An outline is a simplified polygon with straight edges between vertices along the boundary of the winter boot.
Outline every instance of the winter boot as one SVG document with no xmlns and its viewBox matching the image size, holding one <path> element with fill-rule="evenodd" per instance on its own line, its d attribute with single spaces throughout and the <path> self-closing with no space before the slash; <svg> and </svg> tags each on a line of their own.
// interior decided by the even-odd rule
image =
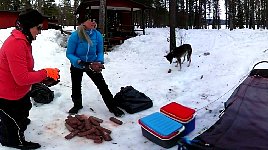
<svg viewBox="0 0 268 150">
<path fill-rule="evenodd" d="M 80 99 L 72 99 L 72 100 L 74 104 L 74 106 L 69 110 L 69 114 L 77 114 L 79 110 L 83 108 L 82 103 L 82 98 L 78 98 Z"/>
<path fill-rule="evenodd" d="M 25 141 L 24 132 L 19 132 L 19 137 L 17 133 L 17 135 L 12 137 L 12 135 L 16 135 L 14 134 L 13 134 L 7 137 L 10 138 L 7 141 L 3 142 L 1 142 L 2 146 L 10 147 L 19 149 L 23 150 L 36 149 L 41 147 L 42 146 L 38 143 L 31 142 Z"/>
<path fill-rule="evenodd" d="M 113 107 L 115 108 L 109 109 L 110 112 L 115 113 L 113 114 L 117 117 L 123 117 L 125 114 L 122 110 L 117 107 Z"/>
<path fill-rule="evenodd" d="M 19 149 L 23 150 L 36 149 L 40 148 L 42 146 L 38 143 L 31 142 L 25 141 L 24 140 L 22 144 L 6 144 L 2 143 L 2 146 L 10 147 Z"/>
<path fill-rule="evenodd" d="M 28 125 L 32 122 L 31 121 L 28 117 L 25 121 L 25 124 Z"/>
</svg>

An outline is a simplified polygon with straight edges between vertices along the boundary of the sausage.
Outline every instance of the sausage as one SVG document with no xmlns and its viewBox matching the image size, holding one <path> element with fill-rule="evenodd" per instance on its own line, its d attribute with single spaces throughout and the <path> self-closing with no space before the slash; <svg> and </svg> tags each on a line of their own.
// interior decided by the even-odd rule
<svg viewBox="0 0 268 150">
<path fill-rule="evenodd" d="M 71 139 L 78 134 L 79 130 L 76 130 L 74 131 L 69 134 L 65 136 L 65 139 Z"/>
<path fill-rule="evenodd" d="M 93 116 L 89 116 L 98 122 L 101 123 L 103 122 L 103 120 L 99 118 Z"/>
<path fill-rule="evenodd" d="M 122 125 L 123 123 L 123 122 L 114 117 L 110 117 L 110 120 L 115 123 L 119 125 Z"/>
<path fill-rule="evenodd" d="M 74 127 L 73 129 L 69 124 L 65 123 L 66 128 L 71 132 L 74 131 Z"/>
</svg>

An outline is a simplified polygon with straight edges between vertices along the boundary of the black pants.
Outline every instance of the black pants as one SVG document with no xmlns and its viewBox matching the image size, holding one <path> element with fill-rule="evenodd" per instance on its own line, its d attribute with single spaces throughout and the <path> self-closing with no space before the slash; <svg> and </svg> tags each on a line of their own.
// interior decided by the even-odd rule
<svg viewBox="0 0 268 150">
<path fill-rule="evenodd" d="M 95 73 L 92 71 L 86 71 L 82 69 L 77 68 L 73 66 L 72 65 L 70 69 L 71 71 L 72 89 L 72 99 L 82 99 L 81 86 L 82 79 L 84 71 L 88 75 L 97 87 L 105 103 L 109 110 L 110 110 L 115 107 L 113 100 L 113 96 L 110 91 L 103 77 L 102 73 Z"/>
<path fill-rule="evenodd" d="M 11 100 L 1 99 L 0 97 L 0 117 L 1 121 L 0 122 L 0 141 L 2 144 L 6 144 L 13 145 L 22 144 L 21 142 L 25 140 L 24 135 L 24 131 L 27 129 L 27 125 L 26 121 L 29 115 L 29 112 L 32 107 L 32 104 L 28 95 L 27 95 L 22 98 L 18 100 Z"/>
</svg>

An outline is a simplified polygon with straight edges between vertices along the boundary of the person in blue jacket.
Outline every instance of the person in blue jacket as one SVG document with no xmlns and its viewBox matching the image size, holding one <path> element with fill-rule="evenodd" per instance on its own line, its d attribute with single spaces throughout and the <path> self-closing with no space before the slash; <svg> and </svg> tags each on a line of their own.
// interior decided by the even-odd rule
<svg viewBox="0 0 268 150">
<path fill-rule="evenodd" d="M 71 97 L 74 105 L 69 111 L 70 114 L 77 114 L 79 110 L 83 108 L 82 101 L 81 84 L 84 71 L 91 79 L 97 87 L 106 105 L 110 112 L 114 113 L 115 116 L 120 117 L 124 115 L 124 112 L 116 106 L 113 96 L 110 91 L 105 81 L 101 72 L 104 67 L 104 59 L 103 36 L 96 28 L 97 25 L 94 19 L 92 19 L 88 16 L 82 18 L 78 18 L 78 22 L 82 24 L 78 26 L 76 31 L 73 32 L 69 38 L 67 46 L 66 56 L 70 60 L 71 64 L 70 70 L 71 74 L 72 88 L 72 93 Z"/>
</svg>

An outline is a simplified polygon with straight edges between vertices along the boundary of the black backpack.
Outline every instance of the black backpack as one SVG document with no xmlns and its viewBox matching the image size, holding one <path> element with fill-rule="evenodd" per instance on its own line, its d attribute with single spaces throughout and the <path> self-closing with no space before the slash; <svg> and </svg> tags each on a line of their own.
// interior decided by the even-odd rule
<svg viewBox="0 0 268 150">
<path fill-rule="evenodd" d="M 53 101 L 54 95 L 54 91 L 52 91 L 45 85 L 41 83 L 35 83 L 37 84 L 33 84 L 31 90 L 29 94 L 35 102 L 45 104 L 51 103 L 49 102 Z"/>
<path fill-rule="evenodd" d="M 128 113 L 132 114 L 149 108 L 153 106 L 152 100 L 147 96 L 143 93 L 142 93 L 135 89 L 131 86 L 127 86 L 125 87 L 121 87 L 121 89 L 114 97 L 115 103 L 116 101 L 117 106 L 123 109 Z"/>
</svg>

